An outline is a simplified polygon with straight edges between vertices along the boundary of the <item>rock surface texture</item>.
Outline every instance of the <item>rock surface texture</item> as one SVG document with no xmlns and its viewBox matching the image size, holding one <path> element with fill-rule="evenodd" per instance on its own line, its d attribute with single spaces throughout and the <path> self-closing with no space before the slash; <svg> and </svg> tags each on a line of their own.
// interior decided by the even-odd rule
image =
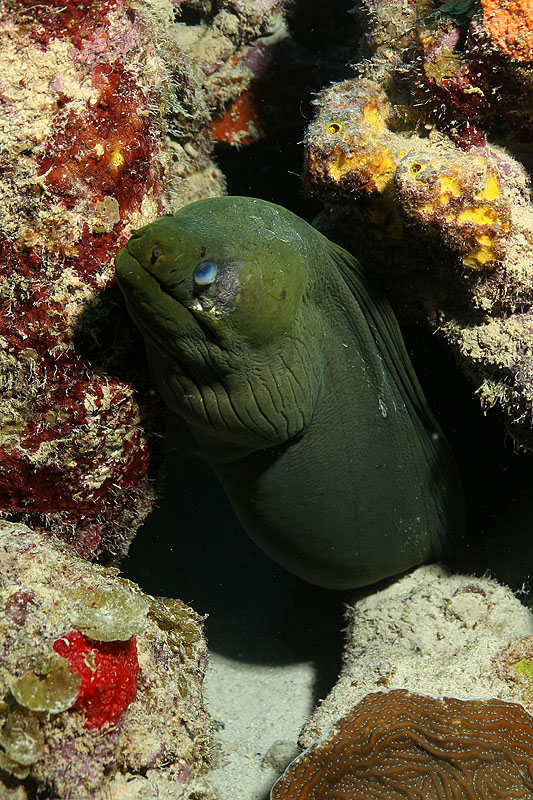
<svg viewBox="0 0 533 800">
<path fill-rule="evenodd" d="M 533 11 L 530 3 L 455 2 L 367 0 L 361 22 L 365 32 L 355 78 L 331 85 L 316 98 L 317 116 L 309 126 L 306 139 L 306 180 L 310 190 L 327 201 L 331 213 L 323 215 L 321 227 L 344 237 L 346 246 L 380 272 L 401 317 L 427 321 L 445 336 L 473 384 L 483 406 L 503 408 L 506 426 L 520 446 L 533 448 L 533 355 L 531 347 L 533 282 L 532 264 L 533 218 L 529 179 L 533 125 L 530 98 L 533 85 Z"/>
<path fill-rule="evenodd" d="M 118 576 L 118 570 L 92 565 L 75 556 L 65 543 L 54 537 L 46 538 L 22 525 L 0 522 L 1 577 L 0 582 L 0 796 L 9 800 L 76 797 L 85 800 L 121 798 L 180 800 L 205 797 L 199 777 L 208 763 L 211 723 L 204 706 L 202 684 L 208 656 L 201 617 L 178 600 L 145 596 L 136 585 Z"/>
<path fill-rule="evenodd" d="M 428 695 L 480 699 L 495 698 L 522 703 L 531 710 L 530 685 L 511 664 L 514 658 L 504 655 L 516 651 L 516 663 L 528 658 L 522 653 L 531 651 L 533 640 L 533 615 L 510 590 L 491 579 L 450 573 L 443 567 L 435 564 L 422 567 L 384 589 L 360 599 L 347 609 L 348 628 L 344 664 L 338 682 L 303 730 L 300 743 L 307 747 L 366 694 L 380 690 L 403 689 Z"/>
<path fill-rule="evenodd" d="M 113 285 L 113 257 L 134 229 L 191 201 L 223 192 L 224 180 L 211 159 L 210 119 L 246 89 L 255 71 L 245 63 L 260 36 L 263 45 L 281 19 L 274 2 L 224 2 L 215 16 L 210 3 L 194 9 L 195 25 L 179 21 L 187 12 L 187 3 L 125 1 L 36 4 L 24 1 L 0 4 L 2 114 L 0 204 L 0 515 L 67 539 L 81 556 L 123 555 L 154 500 L 150 472 L 161 409 L 143 365 L 141 346 L 127 321 L 120 296 Z"/>
<path fill-rule="evenodd" d="M 348 607 L 347 648 L 339 681 L 303 729 L 299 743 L 308 749 L 296 758 L 273 788 L 271 800 L 322 800 L 339 797 L 373 797 L 394 800 L 421 796 L 433 800 L 446 796 L 475 800 L 504 796 L 511 791 L 524 798 L 533 797 L 533 780 L 527 765 L 532 758 L 533 614 L 506 588 L 490 579 L 450 573 L 439 565 L 424 566 L 378 592 L 364 597 Z"/>
</svg>

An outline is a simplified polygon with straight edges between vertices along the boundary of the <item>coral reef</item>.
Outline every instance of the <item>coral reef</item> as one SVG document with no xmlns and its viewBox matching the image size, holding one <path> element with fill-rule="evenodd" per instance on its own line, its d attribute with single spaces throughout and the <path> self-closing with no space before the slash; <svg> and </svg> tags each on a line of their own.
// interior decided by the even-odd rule
<svg viewBox="0 0 533 800">
<path fill-rule="evenodd" d="M 451 573 L 441 565 L 424 566 L 375 593 L 362 596 L 346 609 L 348 622 L 344 664 L 337 684 L 318 708 L 300 734 L 300 745 L 308 749 L 289 766 L 272 791 L 272 800 L 346 796 L 391 798 L 456 796 L 476 798 L 497 796 L 501 780 L 511 792 L 511 785 L 522 797 L 533 797 L 533 785 L 529 771 L 512 765 L 532 758 L 531 717 L 533 710 L 533 614 L 505 587 L 491 579 Z M 495 771 L 488 767 L 485 758 L 490 759 Z M 507 747 L 517 748 L 515 757 Z M 436 784 L 432 777 L 441 776 Z"/>
<path fill-rule="evenodd" d="M 249 144 L 258 139 L 260 134 L 258 116 L 254 100 L 252 89 L 248 89 L 239 96 L 230 106 L 222 118 L 214 119 L 210 126 L 211 135 L 215 141 L 227 143 L 233 145 L 244 145 Z"/>
<path fill-rule="evenodd" d="M 365 695 L 383 689 L 405 689 L 422 694 L 456 696 L 466 698 L 495 698 L 524 703 L 533 711 L 521 685 L 514 680 L 515 672 L 503 670 L 501 653 L 513 642 L 526 641 L 533 633 L 533 615 L 509 589 L 491 579 L 450 573 L 443 567 L 435 564 L 421 567 L 384 589 L 359 600 L 347 609 L 347 642 L 342 670 L 337 683 L 303 730 L 300 741 L 303 746 L 308 746 Z M 525 657 L 517 653 L 516 663 Z"/>
<path fill-rule="evenodd" d="M 199 23 L 180 22 L 188 3 L 116 1 L 36 4 L 25 1 L 0 8 L 3 115 L 0 198 L 0 299 L 2 310 L 0 317 L 0 514 L 66 538 L 84 557 L 122 556 L 151 505 L 154 493 L 149 477 L 154 438 L 162 410 L 137 362 L 138 342 L 125 317 L 120 298 L 113 286 L 112 257 L 133 228 L 198 198 L 222 193 L 224 181 L 210 158 L 212 143 L 209 120 L 245 91 L 256 72 L 252 67 L 281 18 L 274 1 L 254 0 L 226 2 L 215 16 L 209 2 L 196 11 Z"/>
<path fill-rule="evenodd" d="M 533 215 L 528 178 L 533 128 L 530 98 L 533 81 L 533 14 L 530 4 L 459 1 L 404 3 L 399 0 L 377 0 L 364 3 L 365 34 L 357 77 L 329 86 L 315 100 L 318 112 L 306 135 L 306 183 L 313 193 L 324 198 L 330 207 L 319 223 L 326 233 L 337 237 L 381 273 L 400 317 L 427 321 L 447 338 L 485 407 L 497 405 L 503 409 L 507 426 L 520 446 L 533 448 L 533 374 L 530 335 L 531 328 Z"/>
<path fill-rule="evenodd" d="M 4 9 L 2 24 L 2 93 L 4 97 L 2 148 L 2 285 L 1 346 L 2 398 L 0 503 L 3 513 L 71 539 L 79 554 L 123 553 L 151 503 L 152 492 L 147 477 L 150 456 L 141 413 L 131 383 L 119 377 L 119 365 L 129 358 L 123 337 L 115 352 L 106 353 L 119 304 L 103 302 L 103 293 L 112 281 L 111 258 L 124 230 L 145 217 L 166 210 L 163 183 L 165 169 L 160 119 L 150 111 L 165 83 L 173 80 L 157 56 L 148 54 L 154 37 L 139 14 L 128 14 L 122 3 L 105 3 L 96 10 L 88 3 L 44 6 L 20 2 L 14 11 Z"/>
<path fill-rule="evenodd" d="M 201 618 L 180 601 L 143 595 L 136 585 L 118 576 L 118 570 L 93 565 L 75 556 L 65 543 L 53 536 L 46 538 L 17 523 L 0 522 L 0 545 L 3 569 L 0 584 L 0 793 L 3 798 L 57 797 L 102 798 L 134 797 L 139 799 L 204 797 L 192 787 L 207 764 L 211 725 L 203 704 L 202 686 L 207 654 Z"/>
<path fill-rule="evenodd" d="M 368 695 L 345 716 L 335 722 L 331 730 L 292 763 L 272 790 L 271 800 L 326 800 L 341 797 L 369 797 L 386 800 L 422 797 L 432 800 L 453 796 L 480 800 L 516 794 L 522 798 L 533 798 L 533 776 L 529 767 L 533 750 L 533 718 L 519 705 L 496 700 L 478 701 L 443 697 L 435 698 L 398 690 Z"/>
</svg>

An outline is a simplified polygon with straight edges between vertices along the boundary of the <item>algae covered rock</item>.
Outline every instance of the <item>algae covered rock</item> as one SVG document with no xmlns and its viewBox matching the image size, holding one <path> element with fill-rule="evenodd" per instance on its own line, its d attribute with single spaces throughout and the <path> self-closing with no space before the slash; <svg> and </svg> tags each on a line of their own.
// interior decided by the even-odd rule
<svg viewBox="0 0 533 800">
<path fill-rule="evenodd" d="M 80 555 L 123 554 L 150 507 L 154 495 L 148 476 L 150 462 L 149 431 L 154 429 L 154 406 L 140 380 L 146 402 L 139 403 L 132 385 L 133 371 L 119 368 L 130 361 L 128 335 L 120 319 L 120 305 L 108 290 L 113 278 L 111 264 L 117 240 L 148 215 L 166 211 L 164 180 L 170 164 L 163 143 L 163 118 L 151 109 L 166 94 L 179 91 L 179 62 L 173 75 L 153 40 L 161 23 L 153 14 L 129 11 L 123 2 L 57 6 L 56 4 L 4 4 L 0 13 L 2 73 L 2 176 L 0 184 L 0 233 L 2 252 L 0 268 L 0 371 L 3 379 L 0 406 L 0 510 L 3 515 L 70 540 Z M 108 337 L 112 328 L 118 335 L 112 348 Z"/>
<path fill-rule="evenodd" d="M 343 666 L 338 682 L 303 729 L 300 741 L 306 748 L 339 717 L 346 713 L 368 693 L 398 689 L 430 695 L 478 699 L 493 698 L 522 703 L 531 711 L 530 691 L 517 680 L 513 682 L 503 665 L 503 653 L 525 641 L 530 642 L 533 634 L 533 615 L 508 588 L 491 579 L 452 573 L 438 564 L 421 567 L 385 588 L 356 601 L 347 608 L 347 639 Z M 516 663 L 524 659 L 523 644 L 516 654 Z"/>
<path fill-rule="evenodd" d="M 530 4 L 481 2 L 375 0 L 361 3 L 360 22 L 363 34 L 361 47 L 351 46 L 357 60 L 354 77 L 326 88 L 314 101 L 318 111 L 306 134 L 306 181 L 310 191 L 326 200 L 329 207 L 320 224 L 325 232 L 343 239 L 345 245 L 380 273 L 399 315 L 406 320 L 424 320 L 445 337 L 474 386 L 483 408 L 503 408 L 505 424 L 519 446 L 533 449 L 533 379 L 531 337 L 533 211 L 529 180 L 533 126 L 530 97 L 533 84 L 533 16 Z"/>
<path fill-rule="evenodd" d="M 339 797 L 372 797 L 389 800 L 415 796 L 433 800 L 443 797 L 496 798 L 513 792 L 523 798 L 533 797 L 533 781 L 528 766 L 532 758 L 533 615 L 508 588 L 491 579 L 451 573 L 437 563 L 418 569 L 377 592 L 361 597 L 347 607 L 347 639 L 343 667 L 337 684 L 301 732 L 300 743 L 306 749 L 290 765 L 272 789 L 271 800 L 328 800 Z"/>
<path fill-rule="evenodd" d="M 168 0 L 107 0 L 101 3 L 34 3 L 26 1 L 0 4 L 0 41 L 2 106 L 0 204 L 0 516 L 67 538 L 82 557 L 123 556 L 153 502 L 152 478 L 162 412 L 139 354 L 138 342 L 114 285 L 113 257 L 134 229 L 197 198 L 222 194 L 225 180 L 211 158 L 213 143 L 208 123 L 250 85 L 254 72 L 244 61 L 280 18 L 278 3 L 249 0 L 216 4 L 173 3 Z"/>
<path fill-rule="evenodd" d="M 202 683 L 208 657 L 200 616 L 178 600 L 145 596 L 135 584 L 119 577 L 117 570 L 92 565 L 74 556 L 64 543 L 54 537 L 45 538 L 22 525 L 0 522 L 2 573 L 0 580 L 0 796 L 16 798 L 100 798 L 198 798 L 204 796 L 197 779 L 207 765 L 211 725 L 203 704 Z"/>
</svg>

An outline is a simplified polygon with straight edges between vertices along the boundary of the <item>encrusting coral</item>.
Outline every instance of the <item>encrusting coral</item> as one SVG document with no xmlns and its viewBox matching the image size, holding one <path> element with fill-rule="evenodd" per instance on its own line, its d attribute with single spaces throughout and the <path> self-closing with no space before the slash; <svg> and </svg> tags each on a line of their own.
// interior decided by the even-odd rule
<svg viewBox="0 0 533 800">
<path fill-rule="evenodd" d="M 365 35 L 357 77 L 328 87 L 316 98 L 317 114 L 306 135 L 306 182 L 311 191 L 325 198 L 331 207 L 320 223 L 326 232 L 336 231 L 350 248 L 379 270 L 401 317 L 427 320 L 446 337 L 475 386 L 483 406 L 501 405 L 510 431 L 520 446 L 533 448 L 533 377 L 531 335 L 533 214 L 528 176 L 533 128 L 530 98 L 533 85 L 533 9 L 526 1 L 509 4 L 422 0 L 413 4 L 394 0 L 370 0 L 364 4 Z"/>
<path fill-rule="evenodd" d="M 461 798 L 465 800 L 488 800 L 497 797 L 533 798 L 533 776 L 530 766 L 533 753 L 533 718 L 519 705 L 496 700 L 481 701 L 419 695 L 401 689 L 367 695 L 347 715 L 336 721 L 330 730 L 291 764 L 272 790 L 271 800 L 328 800 L 341 797 L 356 799 L 372 797 L 376 800 L 405 800 L 423 797 L 427 800 L 439 800 L 444 797 Z"/>
<path fill-rule="evenodd" d="M 306 748 L 365 695 L 383 689 L 407 689 L 415 693 L 476 699 L 493 697 L 525 704 L 528 711 L 533 711 L 528 694 L 516 681 L 516 673 L 505 666 L 512 658 L 505 660 L 501 654 L 513 643 L 530 641 L 533 634 L 533 614 L 510 590 L 493 579 L 450 572 L 440 565 L 432 564 L 421 567 L 381 590 L 360 598 L 347 607 L 346 645 L 343 665 L 338 681 L 307 723 L 300 737 L 300 743 Z M 526 651 L 520 650 L 516 662 L 528 657 Z"/>
<path fill-rule="evenodd" d="M 308 749 L 294 761 L 273 789 L 272 800 L 376 797 L 388 800 L 452 797 L 467 800 L 507 796 L 513 790 L 522 798 L 533 797 L 533 776 L 525 765 L 533 756 L 532 688 L 533 684 L 533 615 L 509 589 L 492 579 L 451 573 L 439 564 L 423 566 L 379 591 L 361 597 L 347 608 L 347 639 L 342 670 L 337 683 L 301 731 L 300 745 Z"/>
<path fill-rule="evenodd" d="M 204 797 L 195 781 L 208 762 L 211 724 L 203 703 L 202 683 L 208 658 L 201 617 L 178 600 L 145 596 L 136 585 L 118 576 L 118 570 L 94 566 L 72 554 L 65 543 L 53 536 L 46 538 L 17 523 L 0 522 L 0 548 L 2 552 L 2 575 L 0 579 L 0 794 L 2 798 L 34 798 L 33 786 L 42 797 L 78 797 L 84 800 L 124 797 L 126 790 L 139 799 Z"/>
<path fill-rule="evenodd" d="M 115 0 L 36 4 L 25 0 L 0 5 L 2 110 L 0 208 L 0 515 L 67 538 L 82 556 L 123 555 L 151 505 L 154 493 L 149 478 L 153 434 L 158 432 L 159 404 L 138 362 L 138 345 L 113 284 L 112 258 L 132 229 L 195 199 L 223 192 L 223 177 L 211 159 L 210 119 L 247 88 L 255 72 L 245 64 L 259 37 L 265 41 L 279 16 L 274 2 L 236 0 L 224 4 L 213 23 L 210 4 L 198 26 L 179 21 L 188 4 Z M 193 44 L 199 37 L 204 43 L 197 53 Z"/>
</svg>

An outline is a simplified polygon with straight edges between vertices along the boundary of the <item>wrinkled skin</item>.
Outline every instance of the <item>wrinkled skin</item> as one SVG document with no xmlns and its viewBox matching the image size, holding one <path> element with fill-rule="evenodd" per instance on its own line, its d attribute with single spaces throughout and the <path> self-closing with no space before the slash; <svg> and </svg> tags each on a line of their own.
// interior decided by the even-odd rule
<svg viewBox="0 0 533 800">
<path fill-rule="evenodd" d="M 143 334 L 154 381 L 169 407 L 186 421 L 225 490 L 246 531 L 267 554 L 300 577 L 321 586 L 342 589 L 366 585 L 401 572 L 428 559 L 456 553 L 462 538 L 462 495 L 452 454 L 422 395 L 389 305 L 371 286 L 357 261 L 291 212 L 264 201 L 242 197 L 203 199 L 136 231 L 116 259 L 116 274 L 131 316 Z"/>
</svg>

